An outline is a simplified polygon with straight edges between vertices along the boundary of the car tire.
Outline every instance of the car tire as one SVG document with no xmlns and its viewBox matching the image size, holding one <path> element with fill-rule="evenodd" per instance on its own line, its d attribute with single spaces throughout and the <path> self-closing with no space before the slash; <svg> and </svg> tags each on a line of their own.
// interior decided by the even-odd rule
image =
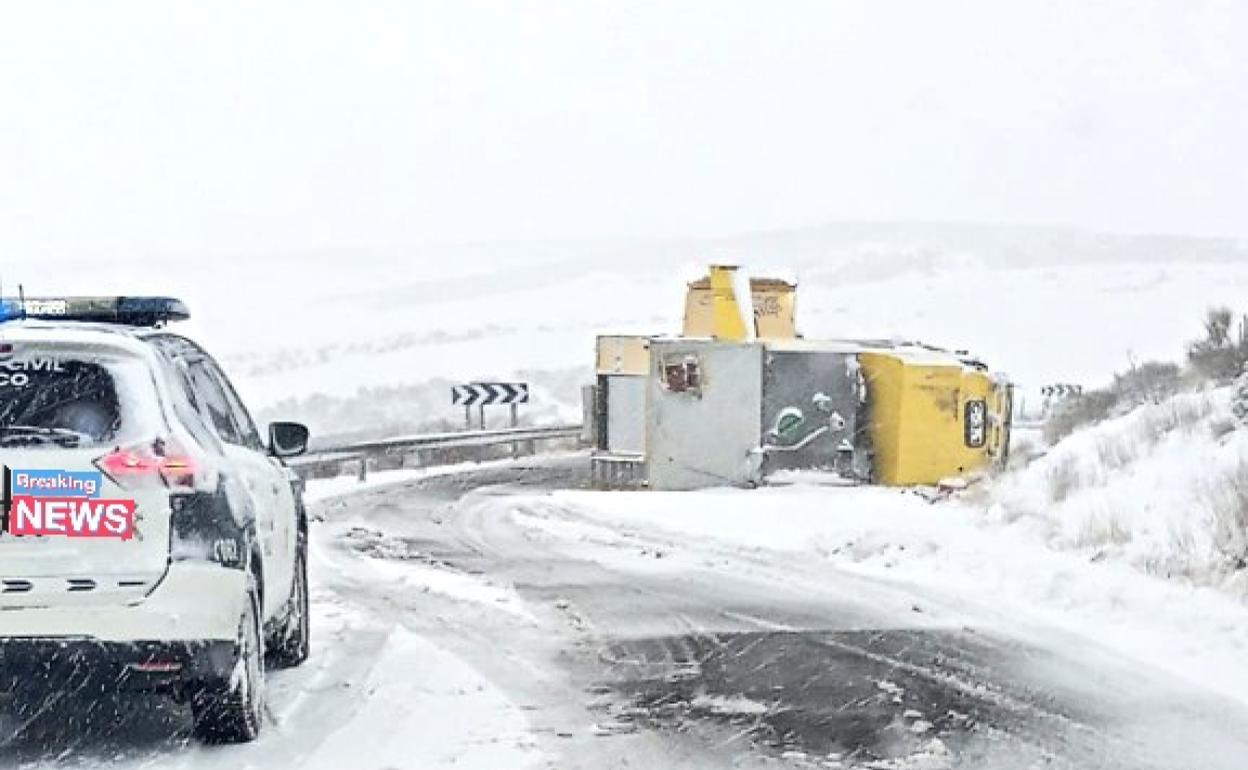
<svg viewBox="0 0 1248 770">
<path fill-rule="evenodd" d="M 264 637 L 261 626 L 259 597 L 253 585 L 249 591 L 240 620 L 237 644 L 237 659 L 232 675 L 222 680 L 201 684 L 191 697 L 194 735 L 205 743 L 222 744 L 245 743 L 255 740 L 260 732 L 264 707 Z"/>
<path fill-rule="evenodd" d="M 307 660 L 310 654 L 310 602 L 309 597 L 306 535 L 300 532 L 296 557 L 292 593 L 283 614 L 283 621 L 270 645 L 270 661 L 276 668 L 290 668 L 298 666 Z"/>
</svg>

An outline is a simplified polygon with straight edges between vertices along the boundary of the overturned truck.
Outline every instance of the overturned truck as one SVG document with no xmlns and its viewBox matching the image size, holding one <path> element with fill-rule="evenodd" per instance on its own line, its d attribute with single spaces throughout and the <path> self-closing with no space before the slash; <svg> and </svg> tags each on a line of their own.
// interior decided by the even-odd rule
<svg viewBox="0 0 1248 770">
<path fill-rule="evenodd" d="M 684 490 L 715 486 L 753 486 L 787 471 L 822 471 L 849 482 L 895 485 L 933 485 L 972 478 L 1006 462 L 1010 437 L 1011 387 L 1004 377 L 992 374 L 984 364 L 966 355 L 920 345 L 851 340 L 812 341 L 786 335 L 782 324 L 776 336 L 727 339 L 721 336 L 599 336 L 596 381 L 591 393 L 596 450 L 591 461 L 598 487 Z M 716 327 L 708 319 L 723 296 L 712 296 L 697 321 L 699 333 Z M 715 267 L 710 281 L 691 284 L 690 296 L 700 300 L 715 283 Z M 762 284 L 763 291 L 778 291 L 775 281 Z"/>
</svg>

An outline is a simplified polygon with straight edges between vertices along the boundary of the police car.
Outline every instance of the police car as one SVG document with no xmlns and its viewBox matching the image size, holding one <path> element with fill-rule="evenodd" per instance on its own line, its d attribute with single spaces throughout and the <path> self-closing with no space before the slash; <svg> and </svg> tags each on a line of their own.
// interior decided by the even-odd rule
<svg viewBox="0 0 1248 770">
<path fill-rule="evenodd" d="M 272 423 L 263 437 L 220 367 L 199 345 L 166 329 L 168 323 L 189 317 L 182 302 L 165 298 L 85 298 L 0 300 L 0 461 L 4 475 L 4 502 L 0 520 L 0 708 L 20 701 L 24 687 L 53 693 L 58 686 L 103 695 L 122 689 L 165 690 L 189 703 L 196 735 L 208 742 L 246 742 L 261 730 L 265 664 L 294 667 L 309 657 L 307 523 L 298 480 L 282 460 L 305 451 L 308 429 L 296 423 Z"/>
</svg>

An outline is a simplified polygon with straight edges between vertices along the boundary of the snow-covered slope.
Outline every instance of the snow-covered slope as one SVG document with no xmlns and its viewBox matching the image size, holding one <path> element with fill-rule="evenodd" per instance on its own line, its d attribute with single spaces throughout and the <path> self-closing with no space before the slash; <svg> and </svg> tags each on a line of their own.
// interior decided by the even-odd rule
<svg viewBox="0 0 1248 770">
<path fill-rule="evenodd" d="M 1148 574 L 1220 587 L 1248 597 L 1248 430 L 1238 429 L 1231 413 L 1228 388 L 1196 393 L 1185 393 L 1074 433 L 1027 467 L 1000 479 L 990 493 L 989 518 L 1002 523 L 1032 526 L 1054 548 L 1077 551 L 1089 559 L 1120 561 Z"/>
</svg>

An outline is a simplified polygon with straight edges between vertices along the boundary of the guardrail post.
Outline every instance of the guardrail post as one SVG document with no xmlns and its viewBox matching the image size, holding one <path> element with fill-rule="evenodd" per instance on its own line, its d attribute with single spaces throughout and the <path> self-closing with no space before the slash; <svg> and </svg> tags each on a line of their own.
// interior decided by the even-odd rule
<svg viewBox="0 0 1248 770">
<path fill-rule="evenodd" d="M 514 429 L 518 426 L 518 409 L 517 404 L 513 403 L 510 406 L 510 427 Z M 513 460 L 520 456 L 520 442 L 513 442 L 511 445 L 511 456 Z"/>
</svg>

